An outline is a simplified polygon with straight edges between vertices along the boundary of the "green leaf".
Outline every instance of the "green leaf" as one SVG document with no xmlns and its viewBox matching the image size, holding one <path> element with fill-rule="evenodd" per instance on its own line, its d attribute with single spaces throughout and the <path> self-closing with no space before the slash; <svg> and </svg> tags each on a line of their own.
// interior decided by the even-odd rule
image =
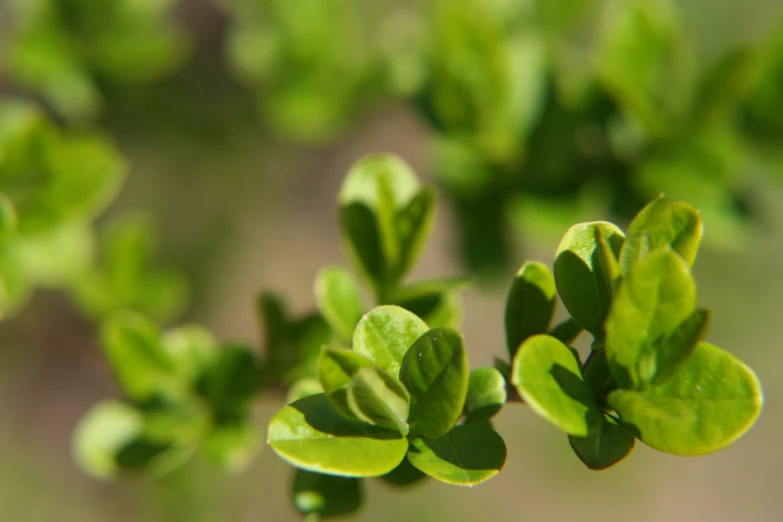
<svg viewBox="0 0 783 522">
<path fill-rule="evenodd" d="M 633 428 L 626 426 L 623 422 L 605 414 L 600 423 L 592 427 L 587 437 L 577 437 L 569 434 L 569 441 L 573 450 L 582 461 L 589 469 L 598 470 L 605 469 L 615 464 L 630 454 L 634 446 L 635 440 Z"/>
<path fill-rule="evenodd" d="M 231 473 L 237 473 L 245 469 L 261 449 L 262 435 L 259 429 L 250 422 L 236 422 L 238 423 L 221 424 L 217 425 L 208 433 L 203 442 L 203 451 L 207 458 L 215 465 L 222 469 Z"/>
<path fill-rule="evenodd" d="M 620 255 L 620 263 L 623 274 L 628 274 L 634 263 L 646 255 L 650 251 L 669 246 L 683 258 L 689 267 L 693 265 L 696 257 L 703 233 L 703 226 L 701 216 L 696 209 L 684 202 L 669 203 L 662 195 L 649 204 L 637 214 L 628 229 L 628 238 Z"/>
<path fill-rule="evenodd" d="M 373 362 L 363 355 L 352 350 L 336 348 L 324 348 L 318 363 L 318 376 L 324 392 L 337 410 L 345 417 L 352 420 L 359 420 L 348 405 L 348 388 L 355 374 L 362 368 L 373 368 Z"/>
<path fill-rule="evenodd" d="M 243 346 L 236 344 L 229 344 L 219 350 L 204 378 L 204 394 L 212 402 L 217 420 L 233 421 L 245 417 L 262 384 L 263 374 L 260 363 L 255 354 Z"/>
<path fill-rule="evenodd" d="M 568 346 L 575 341 L 575 340 L 583 330 L 580 324 L 572 318 L 568 318 L 554 326 L 548 334 L 556 338 Z"/>
<path fill-rule="evenodd" d="M 161 338 L 162 333 L 153 323 L 140 315 L 128 312 L 115 314 L 103 323 L 101 335 L 104 352 L 121 387 L 128 397 L 138 402 L 148 401 L 160 396 L 180 395 L 185 387 L 177 378 L 174 364 L 163 347 Z"/>
<path fill-rule="evenodd" d="M 503 439 L 487 422 L 461 424 L 440 438 L 431 439 L 422 437 L 412 441 L 408 457 L 411 464 L 426 474 L 442 482 L 455 485 L 474 486 L 489 479 L 502 469 L 506 458 L 506 449 Z"/>
<path fill-rule="evenodd" d="M 470 373 L 468 390 L 465 404 L 466 422 L 476 422 L 490 419 L 501 409 L 507 399 L 506 381 L 501 372 L 492 367 L 482 367 L 474 370 Z"/>
<path fill-rule="evenodd" d="M 188 382 L 195 385 L 212 362 L 218 351 L 218 343 L 209 331 L 198 325 L 188 325 L 164 332 L 162 343 L 163 348 L 172 362 L 175 372 Z"/>
<path fill-rule="evenodd" d="M 411 403 L 409 422 L 423 436 L 435 439 L 444 435 L 454 426 L 462 412 L 466 397 L 469 380 L 468 362 L 461 334 L 447 327 L 440 327 L 426 332 L 412 345 L 405 355 L 400 370 L 400 379 L 410 393 Z"/>
<path fill-rule="evenodd" d="M 73 452 L 74 458 L 82 470 L 94 477 L 103 479 L 110 478 L 121 470 L 115 460 L 116 454 L 140 435 L 143 429 L 143 418 L 141 413 L 132 407 L 117 401 L 107 400 L 94 406 L 79 422 L 74 432 L 73 443 Z"/>
<path fill-rule="evenodd" d="M 607 322 L 606 350 L 610 367 L 620 387 L 639 389 L 669 376 L 687 359 L 703 332 L 707 316 L 701 313 L 683 325 L 695 311 L 697 299 L 695 282 L 684 260 L 669 249 L 656 251 L 636 263 L 621 285 Z"/>
<path fill-rule="evenodd" d="M 348 404 L 352 412 L 360 419 L 371 424 L 399 431 L 404 435 L 408 435 L 408 427 L 407 422 L 410 404 L 410 398 L 408 392 L 398 380 L 386 371 L 375 368 L 361 368 L 354 374 L 347 393 Z"/>
<path fill-rule="evenodd" d="M 311 471 L 351 477 L 367 477 L 383 475 L 393 470 L 405 456 L 409 442 L 398 432 L 348 420 L 340 415 L 324 394 L 317 394 L 300 400 L 283 408 L 271 420 L 268 431 L 268 443 L 278 455 L 296 467 Z"/>
<path fill-rule="evenodd" d="M 291 325 L 292 337 L 284 359 L 285 363 L 284 380 L 289 385 L 304 377 L 317 377 L 317 366 L 323 346 L 334 345 L 336 340 L 332 331 L 325 319 L 318 314 L 310 314 L 295 322 Z"/>
<path fill-rule="evenodd" d="M 374 308 L 362 317 L 355 330 L 353 338 L 353 349 L 369 358 L 379 367 L 388 371 L 396 377 L 399 373 L 401 364 L 404 356 L 413 343 L 429 329 L 426 323 L 414 314 L 400 307 L 391 305 L 385 305 Z"/>
<path fill-rule="evenodd" d="M 544 263 L 528 261 L 524 263 L 518 272 L 509 291 L 506 303 L 505 316 L 506 342 L 509 353 L 512 359 L 520 344 L 530 336 L 547 332 L 554 312 L 555 300 L 557 293 L 554 276 L 549 268 Z"/>
<path fill-rule="evenodd" d="M 605 349 L 601 349 L 594 352 L 587 362 L 584 368 L 584 379 L 587 384 L 600 405 L 604 405 L 607 395 L 619 387 L 610 369 Z"/>
<path fill-rule="evenodd" d="M 401 278 L 413 267 L 420 256 L 432 228 L 436 203 L 436 189 L 427 187 L 419 191 L 416 196 L 396 213 L 396 229 L 400 244 L 400 259 L 396 277 Z"/>
<path fill-rule="evenodd" d="M 554 270 L 557 290 L 570 315 L 584 328 L 599 338 L 603 337 L 604 321 L 609 311 L 612 300 L 613 281 L 608 280 L 605 274 L 611 272 L 611 268 L 602 265 L 606 263 L 606 251 L 600 244 L 602 236 L 609 245 L 615 257 L 619 254 L 625 236 L 619 228 L 609 222 L 594 222 L 575 225 L 568 230 L 557 249 Z"/>
<path fill-rule="evenodd" d="M 396 468 L 387 474 L 379 477 L 385 482 L 391 485 L 399 487 L 407 487 L 418 483 L 428 477 L 412 465 L 407 458 L 402 460 Z"/>
<path fill-rule="evenodd" d="M 753 371 L 729 353 L 715 346 L 702 342 L 676 374 L 666 382 L 643 391 L 618 390 L 609 395 L 609 403 L 626 423 L 633 426 L 637 437 L 646 444 L 661 451 L 682 455 L 698 455 L 710 453 L 726 447 L 746 432 L 759 416 L 763 402 L 761 384 Z"/>
<path fill-rule="evenodd" d="M 363 492 L 362 483 L 360 479 L 329 475 L 296 469 L 292 489 L 292 496 L 294 505 L 299 512 L 310 520 L 309 515 L 317 515 L 318 519 L 349 514 L 357 510 L 361 507 L 363 499 Z"/>
<path fill-rule="evenodd" d="M 341 339 L 347 340 L 351 339 L 355 328 L 363 313 L 363 305 L 359 289 L 352 277 L 346 270 L 338 267 L 328 267 L 321 270 L 316 277 L 315 290 L 316 299 L 320 311 Z"/>
<path fill-rule="evenodd" d="M 600 419 L 601 412 L 596 403 L 591 390 L 583 380 L 579 359 L 574 351 L 555 338 L 547 335 L 537 335 L 529 338 L 522 345 L 513 361 L 512 382 L 524 400 L 537 413 L 571 435 L 586 437 L 590 431 L 590 426 Z"/>
<path fill-rule="evenodd" d="M 409 167 L 398 157 L 390 155 L 376 155 L 363 158 L 354 165 L 346 176 L 338 196 L 343 242 L 348 256 L 372 286 L 379 297 L 395 284 L 401 275 L 400 267 L 413 262 L 412 256 L 401 263 L 401 239 L 398 235 L 397 225 L 398 209 L 406 209 L 419 192 L 419 182 Z M 403 214 L 405 236 L 412 255 L 421 240 L 413 234 L 407 219 L 420 215 L 419 221 L 425 228 L 428 210 L 419 208 L 421 204 L 417 203 L 409 216 Z"/>
</svg>

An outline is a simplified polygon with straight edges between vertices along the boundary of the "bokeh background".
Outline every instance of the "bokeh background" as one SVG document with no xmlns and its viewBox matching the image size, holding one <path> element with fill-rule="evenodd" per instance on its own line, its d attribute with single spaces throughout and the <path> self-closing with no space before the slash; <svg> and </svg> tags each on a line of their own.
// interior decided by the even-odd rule
<svg viewBox="0 0 783 522">
<path fill-rule="evenodd" d="M 413 23 L 426 2 L 385 0 L 361 6 L 359 2 L 273 2 L 189 0 L 157 2 L 168 29 L 133 37 L 132 25 L 95 7 L 95 19 L 70 40 L 52 36 L 51 19 L 36 13 L 43 0 L 0 0 L 0 97 L 20 97 L 40 103 L 61 128 L 98 130 L 114 141 L 131 166 L 121 193 L 97 222 L 98 227 L 129 210 L 147 212 L 156 224 L 159 263 L 179 269 L 190 283 L 189 305 L 173 322 L 203 323 L 221 339 L 260 340 L 253 304 L 259 290 L 270 289 L 285 295 L 296 312 L 313 308 L 312 279 L 321 265 L 346 263 L 340 251 L 335 198 L 343 175 L 355 160 L 369 152 L 392 151 L 409 162 L 424 180 L 442 185 L 434 238 L 414 276 L 477 275 L 477 284 L 466 294 L 464 330 L 472 366 L 485 365 L 504 353 L 503 321 L 504 287 L 524 259 L 551 260 L 564 224 L 572 219 L 627 218 L 622 198 L 644 198 L 639 191 L 586 198 L 582 192 L 552 201 L 561 188 L 528 191 L 536 197 L 502 233 L 509 246 L 465 242 L 465 215 L 484 216 L 485 207 L 467 205 L 452 181 L 432 165 L 433 135 L 442 130 L 400 94 L 411 90 L 422 65 L 406 61 L 405 47 L 434 26 Z M 703 305 L 716 310 L 709 340 L 733 352 L 757 371 L 765 387 L 766 405 L 758 424 L 731 448 L 707 457 L 687 458 L 660 454 L 639 444 L 629 459 L 604 472 L 590 472 L 573 456 L 564 435 L 522 406 L 505 407 L 496 424 L 510 451 L 503 474 L 470 491 L 431 482 L 402 492 L 368 482 L 365 505 L 356 520 L 493 520 L 782 521 L 783 427 L 783 352 L 778 348 L 783 289 L 783 173 L 772 168 L 757 170 L 742 181 L 739 216 L 705 212 L 708 240 L 694 269 Z M 62 292 L 42 289 L 19 312 L 0 322 L 0 519 L 24 522 L 110 521 L 193 522 L 298 520 L 288 500 L 290 470 L 268 449 L 242 474 L 226 477 L 198 461 L 160 480 L 136 476 L 103 483 L 85 476 L 72 462 L 71 435 L 81 415 L 100 399 L 120 395 L 97 345 L 96 327 Z M 783 9 L 779 0 L 682 0 L 672 4 L 703 63 L 780 33 Z M 371 48 L 386 46 L 400 51 L 392 90 L 367 87 L 382 80 L 357 73 Z M 286 37 L 299 31 L 327 49 L 312 64 Z M 264 396 L 256 420 L 263 426 L 279 406 L 279 397 Z M 493 166 L 506 160 L 503 137 L 487 147 Z M 772 152 L 783 147 L 773 132 L 750 134 Z M 535 2 L 493 1 L 504 14 Z M 676 91 L 679 73 L 673 61 L 663 83 Z M 83 0 L 49 0 L 77 11 L 89 3 Z M 569 12 L 578 2 L 553 2 L 552 12 Z M 718 83 L 717 93 L 731 90 L 728 80 Z M 634 127 L 622 130 L 634 140 Z"/>
</svg>

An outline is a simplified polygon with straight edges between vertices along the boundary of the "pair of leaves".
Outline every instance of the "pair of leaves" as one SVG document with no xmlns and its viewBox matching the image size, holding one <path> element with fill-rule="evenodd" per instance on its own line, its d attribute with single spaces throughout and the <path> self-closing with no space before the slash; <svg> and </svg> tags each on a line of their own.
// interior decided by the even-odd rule
<svg viewBox="0 0 783 522">
<path fill-rule="evenodd" d="M 410 270 L 418 258 L 429 234 L 434 216 L 435 197 L 433 189 L 422 188 L 409 166 L 396 156 L 386 155 L 377 155 L 364 158 L 355 164 L 345 178 L 338 198 L 343 243 L 349 258 L 358 272 L 362 274 L 380 302 L 387 302 L 386 298 L 397 286 L 402 277 Z"/>
</svg>

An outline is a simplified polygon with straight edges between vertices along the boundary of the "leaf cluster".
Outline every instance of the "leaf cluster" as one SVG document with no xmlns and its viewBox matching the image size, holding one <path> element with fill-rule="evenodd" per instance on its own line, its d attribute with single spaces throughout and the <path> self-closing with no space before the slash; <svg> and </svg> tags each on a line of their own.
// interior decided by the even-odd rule
<svg viewBox="0 0 783 522">
<path fill-rule="evenodd" d="M 102 88 L 105 83 L 141 83 L 161 78 L 180 66 L 190 52 L 190 40 L 183 27 L 169 20 L 174 0 L 114 0 L 44 0 L 38 1 L 12 0 L 8 5 L 11 32 L 2 53 L 3 70 L 17 84 L 40 94 L 60 114 L 70 119 L 84 119 L 96 116 L 103 104 Z"/>
<path fill-rule="evenodd" d="M 128 312 L 111 315 L 103 324 L 102 341 L 105 355 L 122 391 L 123 400 L 105 400 L 97 404 L 82 418 L 74 434 L 74 455 L 81 468 L 97 478 L 110 478 L 118 473 L 144 470 L 155 475 L 165 474 L 181 466 L 198 453 L 220 468 L 235 472 L 243 469 L 260 448 L 261 434 L 252 419 L 252 406 L 262 384 L 263 374 L 259 360 L 253 352 L 239 344 L 219 345 L 208 331 L 194 324 L 162 332 L 152 321 L 136 313 Z"/>
<path fill-rule="evenodd" d="M 609 222 L 582 223 L 570 228 L 558 246 L 553 273 L 545 265 L 526 263 L 520 271 L 509 294 L 506 312 L 508 348 L 512 358 L 511 381 L 522 398 L 533 410 L 567 433 L 574 452 L 592 470 L 611 466 L 631 452 L 636 438 L 655 449 L 681 455 L 700 455 L 724 448 L 744 433 L 758 417 L 762 404 L 761 386 L 753 371 L 727 352 L 704 341 L 712 312 L 698 307 L 696 286 L 690 268 L 695 260 L 702 234 L 701 215 L 686 203 L 670 203 L 660 196 L 637 215 L 625 233 Z M 584 362 L 570 345 L 581 329 L 593 336 L 590 353 Z M 571 316 L 562 326 L 549 330 L 557 294 Z"/>
</svg>

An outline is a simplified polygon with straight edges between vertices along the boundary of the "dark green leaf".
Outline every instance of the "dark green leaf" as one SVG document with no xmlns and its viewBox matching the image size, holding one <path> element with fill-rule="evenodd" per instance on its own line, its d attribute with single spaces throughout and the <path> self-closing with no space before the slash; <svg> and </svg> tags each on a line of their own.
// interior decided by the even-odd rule
<svg viewBox="0 0 783 522">
<path fill-rule="evenodd" d="M 268 432 L 268 444 L 284 459 L 296 467 L 311 471 L 351 477 L 366 477 L 383 475 L 393 470 L 405 456 L 409 443 L 400 433 L 343 418 L 334 408 L 324 394 L 318 394 L 300 400 L 283 408 L 271 420 Z"/>
<path fill-rule="evenodd" d="M 605 414 L 600 423 L 592 427 L 587 437 L 577 437 L 569 434 L 569 441 L 573 450 L 582 461 L 589 469 L 598 470 L 605 469 L 615 464 L 627 456 L 632 451 L 635 442 L 634 431 L 619 420 Z"/>
<path fill-rule="evenodd" d="M 466 397 L 469 379 L 467 357 L 461 335 L 452 329 L 442 327 L 428 331 L 417 340 L 406 353 L 400 369 L 400 379 L 410 393 L 411 403 L 409 423 L 420 433 L 426 437 L 435 439 L 447 434 L 455 424 L 461 414 Z"/>
<path fill-rule="evenodd" d="M 569 346 L 579 335 L 583 330 L 580 324 L 572 318 L 568 318 L 553 327 L 549 334 Z"/>
<path fill-rule="evenodd" d="M 294 506 L 303 516 L 317 515 L 318 519 L 349 514 L 357 510 L 361 507 L 363 499 L 363 491 L 361 479 L 329 475 L 297 469 L 295 470 L 292 494 Z"/>
<path fill-rule="evenodd" d="M 207 398 L 212 402 L 218 419 L 234 420 L 246 415 L 251 404 L 261 387 L 263 375 L 260 363 L 255 354 L 243 346 L 230 343 L 219 350 L 204 379 L 204 392 Z"/>
<path fill-rule="evenodd" d="M 413 267 L 420 256 L 431 230 L 434 219 L 436 200 L 435 188 L 424 188 L 403 207 L 399 209 L 396 215 L 396 228 L 400 244 L 400 259 L 396 277 L 401 278 Z"/>
<path fill-rule="evenodd" d="M 407 458 L 402 460 L 396 468 L 387 474 L 379 477 L 385 482 L 394 486 L 405 487 L 416 484 L 427 477 L 426 475 L 413 466 Z"/>
<path fill-rule="evenodd" d="M 609 395 L 609 403 L 627 424 L 632 425 L 638 438 L 648 445 L 661 451 L 682 455 L 698 455 L 710 453 L 726 447 L 746 432 L 756 420 L 761 411 L 763 400 L 761 385 L 753 371 L 727 352 L 715 346 L 702 342 L 675 375 L 661 385 L 653 386 L 643 391 L 618 390 Z"/>
<path fill-rule="evenodd" d="M 529 336 L 547 332 L 554 312 L 555 300 L 557 294 L 554 277 L 550 269 L 544 263 L 527 261 L 520 269 L 513 282 L 506 301 L 505 322 L 507 348 L 512 359 L 520 345 Z"/>
<path fill-rule="evenodd" d="M 494 431 L 488 422 L 465 424 L 458 426 L 440 438 L 432 439 L 422 437 L 412 441 L 408 459 L 414 466 L 426 474 L 442 482 L 455 485 L 474 486 L 489 479 L 502 469 L 506 458 L 506 448 L 502 437 Z"/>
<path fill-rule="evenodd" d="M 609 367 L 606 352 L 603 348 L 594 352 L 587 362 L 584 369 L 584 379 L 590 388 L 600 405 L 604 405 L 606 398 L 610 392 L 618 388 L 617 383 Z"/>
</svg>

